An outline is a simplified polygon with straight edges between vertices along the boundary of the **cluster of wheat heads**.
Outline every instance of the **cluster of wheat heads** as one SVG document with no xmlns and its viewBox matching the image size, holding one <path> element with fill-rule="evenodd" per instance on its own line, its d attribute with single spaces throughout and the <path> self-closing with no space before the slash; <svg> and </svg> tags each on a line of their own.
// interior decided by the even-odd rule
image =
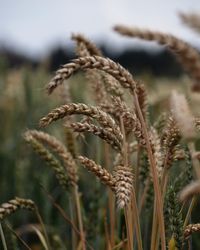
<svg viewBox="0 0 200 250">
<path fill-rule="evenodd" d="M 94 245 L 88 241 L 89 233 L 84 224 L 84 194 L 79 185 L 80 178 L 79 170 L 82 166 L 90 172 L 106 187 L 108 200 L 108 210 L 105 208 L 104 233 L 103 249 L 163 249 L 181 249 L 190 244 L 191 234 L 200 231 L 200 224 L 191 224 L 191 215 L 200 191 L 200 174 L 199 153 L 195 147 L 200 129 L 200 118 L 193 115 L 185 95 L 173 90 L 169 100 L 169 112 L 152 121 L 148 113 L 148 103 L 145 85 L 135 80 L 131 73 L 109 58 L 105 58 L 101 52 L 93 43 L 80 34 L 71 36 L 76 43 L 77 58 L 71 62 L 62 66 L 47 86 L 47 92 L 51 95 L 57 87 L 61 88 L 66 80 L 80 70 L 83 70 L 89 85 L 90 96 L 94 99 L 94 105 L 72 102 L 68 92 L 67 103 L 52 110 L 39 121 L 40 128 L 44 128 L 56 121 L 63 119 L 67 141 L 66 145 L 47 133 L 37 130 L 29 130 L 24 133 L 24 139 L 52 170 L 64 191 L 70 191 L 75 211 L 75 217 L 69 219 L 74 237 L 69 247 L 76 249 L 99 249 L 100 245 Z M 200 82 L 200 60 L 197 51 L 184 42 L 172 36 L 161 33 L 130 28 L 123 26 L 116 26 L 115 30 L 121 34 L 148 40 L 154 40 L 167 47 L 176 54 L 182 64 L 194 79 L 193 90 L 199 90 Z M 104 142 L 97 144 L 104 149 L 99 163 L 84 155 L 85 150 L 75 147 L 76 134 L 90 133 Z M 17 199 L 1 206 L 0 211 L 0 220 L 12 213 L 18 208 L 24 207 Z M 45 241 L 47 250 L 52 246 L 44 229 Z M 67 216 L 62 208 L 56 205 L 63 217 Z M 77 115 L 82 116 L 80 120 L 76 120 Z M 90 189 L 96 191 L 91 185 Z"/>
</svg>

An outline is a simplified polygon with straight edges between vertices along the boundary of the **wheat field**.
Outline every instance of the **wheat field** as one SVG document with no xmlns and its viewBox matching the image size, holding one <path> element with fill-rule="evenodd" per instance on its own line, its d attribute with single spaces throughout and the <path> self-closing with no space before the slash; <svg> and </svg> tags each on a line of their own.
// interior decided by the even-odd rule
<svg viewBox="0 0 200 250">
<path fill-rule="evenodd" d="M 5 65 L 0 62 L 0 78 L 2 97 L 0 101 L 1 119 L 1 179 L 0 229 L 1 249 L 38 249 L 53 250 L 76 249 L 82 250 L 91 249 L 125 249 L 130 250 L 155 249 L 200 249 L 199 235 L 200 227 L 199 209 L 200 175 L 200 56 L 198 51 L 184 41 L 169 34 L 119 24 L 112 28 L 118 35 L 134 39 L 138 38 L 164 46 L 174 55 L 184 71 L 184 75 L 178 79 L 141 76 L 137 77 L 117 62 L 105 57 L 102 52 L 92 41 L 82 34 L 73 34 L 71 38 L 74 42 L 76 58 L 60 67 L 52 78 L 44 64 L 34 70 L 25 66 L 19 69 L 7 70 Z M 194 15 L 179 14 L 184 23 L 198 33 L 200 22 L 198 17 Z"/>
</svg>

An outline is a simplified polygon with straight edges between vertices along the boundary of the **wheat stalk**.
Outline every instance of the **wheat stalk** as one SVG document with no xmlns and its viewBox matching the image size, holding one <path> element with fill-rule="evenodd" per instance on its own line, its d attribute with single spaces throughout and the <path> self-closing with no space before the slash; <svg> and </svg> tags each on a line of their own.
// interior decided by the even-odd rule
<svg viewBox="0 0 200 250">
<path fill-rule="evenodd" d="M 185 187 L 183 189 L 180 193 L 180 196 L 179 197 L 182 202 L 185 201 L 187 201 L 189 199 L 193 196 L 198 195 L 200 192 L 200 182 L 198 181 L 194 181 L 192 182 Z"/>
</svg>

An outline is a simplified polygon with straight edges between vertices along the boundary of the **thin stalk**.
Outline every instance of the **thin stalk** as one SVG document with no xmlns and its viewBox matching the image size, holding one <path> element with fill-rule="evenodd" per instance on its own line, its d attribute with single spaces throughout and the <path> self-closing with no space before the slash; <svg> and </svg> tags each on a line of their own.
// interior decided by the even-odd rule
<svg viewBox="0 0 200 250">
<path fill-rule="evenodd" d="M 140 215 L 144 206 L 146 200 L 147 192 L 149 188 L 150 184 L 150 179 L 148 179 L 145 184 L 145 185 L 142 195 L 140 199 L 139 210 L 139 215 Z"/>
<path fill-rule="evenodd" d="M 8 228 L 15 236 L 21 243 L 26 249 L 31 250 L 31 249 L 21 237 L 7 224 L 6 225 Z"/>
<path fill-rule="evenodd" d="M 151 168 L 152 175 L 153 179 L 154 190 L 155 194 L 156 205 L 158 216 L 159 227 L 161 238 L 161 248 L 162 250 L 166 250 L 166 249 L 165 228 L 163 210 L 163 202 L 162 198 L 161 193 L 159 182 L 157 174 L 155 160 L 152 151 L 151 145 L 149 139 L 147 128 L 142 114 L 138 100 L 136 91 L 135 90 L 133 91 L 134 101 L 135 107 L 137 111 L 142 127 L 145 139 L 147 150 L 148 155 Z"/>
<path fill-rule="evenodd" d="M 154 198 L 154 205 L 153 214 L 153 218 L 152 222 L 153 220 L 151 235 L 151 250 L 155 250 L 155 240 L 157 229 L 157 223 L 156 208 L 156 202 Z"/>
<path fill-rule="evenodd" d="M 125 244 L 127 241 L 127 239 L 123 240 L 115 246 L 112 250 L 115 250 L 118 249 L 116 250 L 120 249 L 124 249 Z"/>
<path fill-rule="evenodd" d="M 199 181 L 200 179 L 200 164 L 199 160 L 195 157 L 192 156 L 194 155 L 196 151 L 195 147 L 194 142 L 190 142 L 189 141 L 188 146 L 192 160 L 193 165 L 196 175 Z"/>
<path fill-rule="evenodd" d="M 43 221 L 41 216 L 37 207 L 35 205 L 35 212 L 36 216 L 38 219 L 39 223 L 40 223 L 45 237 L 48 249 L 51 250 L 51 247 L 47 232 Z"/>
<path fill-rule="evenodd" d="M 193 197 L 188 210 L 186 215 L 183 227 L 184 229 L 186 227 L 189 221 L 191 214 L 192 211 L 196 202 L 197 198 L 195 195 L 194 197 Z"/>
<path fill-rule="evenodd" d="M 128 216 L 133 218 L 132 220 L 133 222 L 131 226 L 130 224 L 130 237 L 132 234 L 130 245 L 131 243 L 131 247 L 133 247 L 133 226 L 135 222 L 136 226 L 135 224 L 136 230 L 136 235 L 138 243 L 138 249 L 141 250 L 143 249 L 142 244 L 141 231 L 140 226 L 138 209 L 137 204 L 136 196 L 134 187 L 133 188 L 132 190 L 131 205 L 132 210 L 129 205 L 129 207 L 127 207 L 127 213 L 131 214 Z M 124 125 L 124 124 L 121 116 L 120 118 L 121 128 L 123 136 L 123 146 L 124 152 L 123 150 L 124 160 L 124 165 L 127 166 L 129 165 L 128 158 L 128 146 L 126 141 L 126 137 Z"/>
<path fill-rule="evenodd" d="M 115 203 L 113 193 L 111 190 L 108 190 L 108 202 L 109 210 L 110 228 L 110 243 L 112 248 L 114 247 L 115 243 L 115 210 Z M 105 143 L 104 144 L 105 165 L 105 168 L 111 171 L 111 165 L 109 153 L 109 146 Z"/>
<path fill-rule="evenodd" d="M 75 224 L 76 224 L 75 216 L 74 207 L 74 202 L 72 200 L 71 194 L 69 198 L 70 199 L 69 204 L 70 218 L 70 222 L 74 223 L 73 224 L 73 225 Z M 77 245 L 77 235 L 74 229 L 73 230 L 73 226 L 72 226 L 71 230 L 72 236 L 72 249 L 75 249 Z M 80 231 L 79 234 L 80 236 Z"/>
<path fill-rule="evenodd" d="M 139 163 L 140 159 L 141 146 L 142 145 L 138 144 L 137 155 L 137 160 L 135 174 L 135 183 L 134 181 L 135 187 L 135 193 L 138 194 L 139 194 L 139 171 L 140 161 Z"/>
<path fill-rule="evenodd" d="M 124 209 L 125 221 L 126 225 L 127 237 L 128 243 L 127 241 L 128 246 L 128 250 L 133 250 L 133 234 L 131 234 L 131 227 L 130 223 L 131 225 L 131 219 L 130 221 L 129 214 L 130 214 L 128 210 L 128 207 L 125 207 Z"/>
<path fill-rule="evenodd" d="M 108 231 L 107 219 L 105 215 L 104 221 L 104 225 L 105 235 L 106 242 L 107 250 L 112 250 L 110 239 Z"/>
<path fill-rule="evenodd" d="M 131 225 L 132 220 L 129 218 L 132 218 L 132 214 L 130 209 L 130 205 L 128 204 L 129 205 L 125 207 L 124 210 L 126 225 L 127 234 L 128 242 L 128 249 L 131 250 L 133 249 L 133 225 Z M 124 166 L 127 167 L 128 167 L 129 164 L 128 159 L 128 149 L 126 139 L 126 137 L 124 125 L 122 117 L 120 115 L 120 123 L 123 136 L 123 154 Z"/>
<path fill-rule="evenodd" d="M 79 223 L 80 236 L 82 244 L 82 249 L 85 250 L 86 250 L 85 240 L 85 236 L 83 228 L 82 215 L 81 213 L 80 198 L 78 191 L 78 187 L 76 184 L 74 187 L 74 194 L 76 206 L 77 211 L 78 225 Z"/>
<path fill-rule="evenodd" d="M 2 225 L 0 222 L 0 233 L 2 241 L 2 243 L 4 250 L 8 250 L 5 238 L 3 231 Z"/>
<path fill-rule="evenodd" d="M 134 189 L 132 195 L 131 209 L 135 224 L 136 224 L 136 234 L 138 245 L 138 250 L 142 250 L 143 249 L 142 242 L 141 231 L 139 218 L 139 214 L 137 204 L 136 197 Z"/>
</svg>

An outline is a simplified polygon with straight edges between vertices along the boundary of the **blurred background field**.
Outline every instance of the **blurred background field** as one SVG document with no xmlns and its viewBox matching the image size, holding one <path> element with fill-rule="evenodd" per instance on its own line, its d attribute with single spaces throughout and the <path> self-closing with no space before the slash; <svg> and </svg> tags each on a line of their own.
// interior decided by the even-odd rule
<svg viewBox="0 0 200 250">
<path fill-rule="evenodd" d="M 55 94 L 48 96 L 45 90 L 46 85 L 54 74 L 55 70 L 75 57 L 73 44 L 70 40 L 71 32 L 80 32 L 93 39 L 107 56 L 119 63 L 132 72 L 134 77 L 142 81 L 146 86 L 148 95 L 150 119 L 157 117 L 168 107 L 168 99 L 173 88 L 185 93 L 194 114 L 199 115 L 200 98 L 198 93 L 191 93 L 190 88 L 190 79 L 183 71 L 172 55 L 168 51 L 153 44 L 146 44 L 138 41 L 134 42 L 130 39 L 123 38 L 117 39 L 117 34 L 113 35 L 112 26 L 115 22 L 144 27 L 148 26 L 149 19 L 152 29 L 159 29 L 165 32 L 176 33 L 199 49 L 200 45 L 200 38 L 182 25 L 177 16 L 177 12 L 200 9 L 199 1 L 183 1 L 179 5 L 170 0 L 166 5 L 166 13 L 163 13 L 163 9 L 155 8 L 157 3 L 160 7 L 166 4 L 153 1 L 152 6 L 149 10 L 149 16 L 144 14 L 140 4 L 136 1 L 136 10 L 134 10 L 134 4 L 129 1 L 117 4 L 113 1 L 104 1 L 99 12 L 97 1 L 87 1 L 83 4 L 79 1 L 73 4 L 69 3 L 65 5 L 63 1 L 54 4 L 42 0 L 38 21 L 37 19 L 38 1 L 31 2 L 29 7 L 33 12 L 28 20 L 30 12 L 24 1 L 1 1 L 2 22 L 0 26 L 0 125 L 0 204 L 16 196 L 32 199 L 37 205 L 44 221 L 49 226 L 49 230 L 54 238 L 55 249 L 68 249 L 63 242 L 68 242 L 71 236 L 70 225 L 64 221 L 62 217 L 47 197 L 46 191 L 50 193 L 59 204 L 63 207 L 67 214 L 71 214 L 70 199 L 70 194 L 63 191 L 59 186 L 52 173 L 45 164 L 27 145 L 21 135 L 28 129 L 38 129 L 38 120 L 52 109 L 63 104 L 65 89 L 58 89 Z M 106 205 L 107 195 L 103 186 L 98 183 L 84 169 L 80 168 L 80 189 L 83 197 L 84 219 L 87 231 L 91 233 L 87 238 L 92 241 L 93 246 L 97 245 L 103 248 L 104 217 L 107 209 Z M 68 80 L 69 90 L 74 102 L 94 103 L 91 94 L 91 90 L 88 86 L 84 74 L 80 73 Z M 76 134 L 78 143 L 76 144 L 77 150 L 97 161 L 102 161 L 102 145 L 100 140 L 88 135 L 84 137 Z M 32 213 L 20 212 L 8 219 L 16 230 L 28 231 L 22 226 L 31 223 L 37 223 Z M 66 144 L 66 134 L 61 122 L 57 122 L 45 130 L 54 135 Z M 105 20 L 100 27 L 100 21 L 94 22 L 93 27 L 89 25 L 93 20 L 95 12 L 98 20 L 105 11 Z M 166 21 L 171 10 L 173 11 L 174 28 L 172 23 Z M 79 25 L 88 13 L 93 13 L 83 26 Z M 28 241 L 34 243 L 38 241 L 34 233 L 33 238 L 28 233 Z M 199 237 L 195 236 L 195 249 L 199 249 L 200 245 Z M 198 207 L 196 209 L 194 221 L 199 222 Z M 157 9 L 158 18 L 153 19 L 154 12 L 152 8 Z M 58 29 L 59 32 L 48 32 L 48 29 Z M 141 13 L 134 18 L 137 9 Z M 64 19 L 65 15 L 69 15 L 72 19 Z M 128 10 L 127 18 L 121 19 L 122 15 L 125 16 Z M 51 19 L 49 28 L 46 22 Z M 127 6 L 122 9 L 120 14 L 120 9 L 122 5 Z M 62 14 L 62 18 L 59 18 L 59 10 Z M 38 245 L 31 249 L 40 249 Z M 79 13 L 85 11 L 85 16 Z M 53 18 L 60 20 L 53 22 Z M 55 16 L 52 12 L 55 7 Z M 46 12 L 43 18 L 41 14 Z M 19 19 L 19 15 L 25 16 Z M 30 42 L 34 39 L 39 41 Z M 141 20 L 146 18 L 147 22 Z M 64 28 L 59 29 L 62 24 Z M 64 13 L 60 10 L 64 8 Z M 51 37 L 55 35 L 55 40 Z"/>
</svg>

